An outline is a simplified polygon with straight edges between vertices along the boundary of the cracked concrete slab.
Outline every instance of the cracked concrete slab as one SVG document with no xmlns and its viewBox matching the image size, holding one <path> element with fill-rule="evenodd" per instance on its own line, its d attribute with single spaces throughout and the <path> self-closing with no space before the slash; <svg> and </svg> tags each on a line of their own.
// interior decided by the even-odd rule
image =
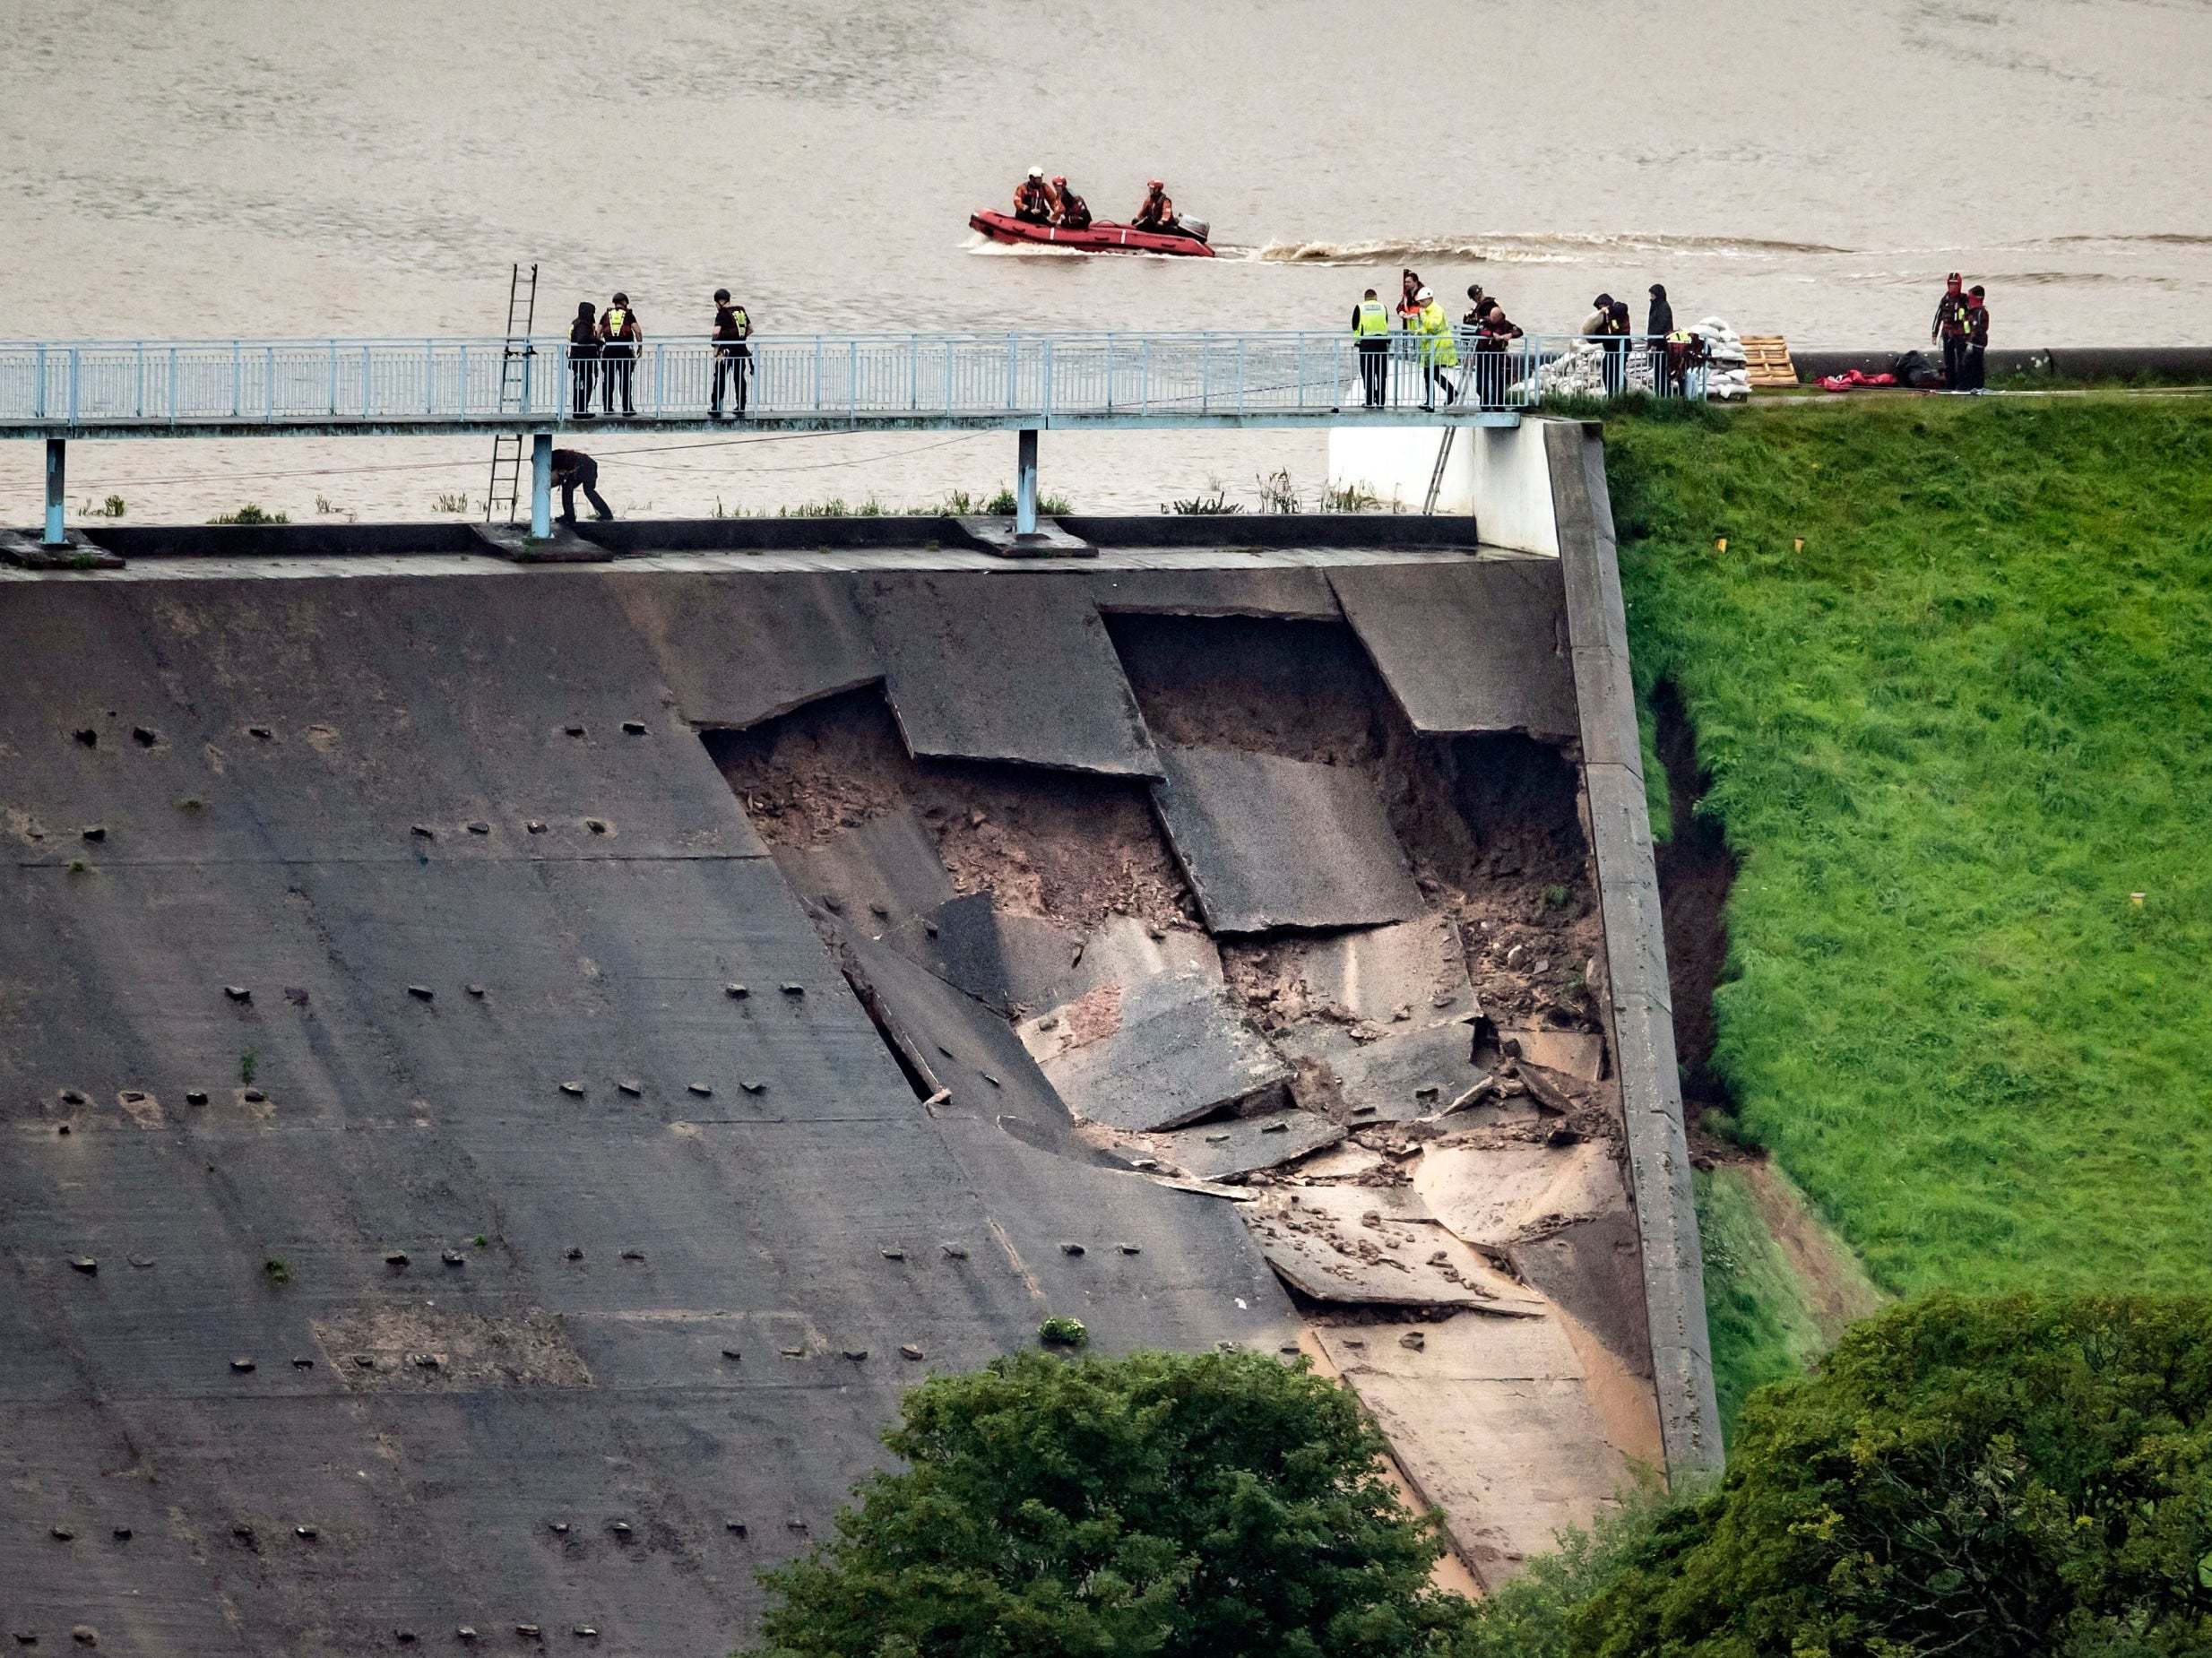
<svg viewBox="0 0 2212 1658">
<path fill-rule="evenodd" d="M 1453 1023 L 1421 1030 L 1408 1025 L 1369 1041 L 1359 1041 L 1344 1027 L 1319 1023 L 1297 1029 L 1280 1039 L 1283 1050 L 1300 1063 L 1300 1076 L 1294 1089 L 1301 1103 L 1352 1124 L 1411 1121 L 1439 1113 L 1486 1074 L 1473 1062 L 1473 1032 L 1467 1023 Z"/>
<path fill-rule="evenodd" d="M 1154 1132 L 1179 1127 L 1214 1112 L 1227 1110 L 1288 1082 L 1291 1068 L 1249 1025 L 1230 997 L 1202 975 L 1176 975 L 1128 985 L 1106 984 L 1019 1025 L 1023 1041 L 1071 1110 L 1086 1120 L 1129 1131 Z"/>
<path fill-rule="evenodd" d="M 1244 934 L 1289 928 L 1343 928 L 1398 921 L 1421 912 L 1424 905 L 1371 779 L 1362 771 L 1223 747 L 1162 747 L 1158 754 L 1165 777 L 1154 792 L 1163 831 L 1213 932 Z"/>
<path fill-rule="evenodd" d="M 1160 770 L 1131 690 L 1100 617 L 1084 596 L 1054 579 L 1011 571 L 997 574 L 890 573 L 853 577 L 853 593 L 886 671 L 886 695 L 909 752 L 916 756 L 985 761 L 1131 777 L 1156 777 Z"/>
<path fill-rule="evenodd" d="M 1079 935 L 1046 919 L 998 910 L 987 891 L 953 898 L 886 931 L 885 942 L 1001 1013 L 1028 1012 L 1048 1000 L 1055 983 L 1065 977 Z"/>
<path fill-rule="evenodd" d="M 1573 675 L 1565 638 L 1564 589 L 1557 559 L 1473 560 L 1456 566 L 1403 566 L 1331 572 L 1331 582 L 1346 616 L 1415 730 L 1426 733 L 1522 731 L 1542 740 L 1563 741 L 1579 734 Z"/>
<path fill-rule="evenodd" d="M 1296 1110 L 1201 1124 L 1156 1137 L 1162 1156 L 1195 1179 L 1220 1180 L 1277 1166 L 1342 1142 L 1348 1130 L 1311 1112 Z"/>
<path fill-rule="evenodd" d="M 1495 1145 L 1430 1144 L 1413 1168 L 1413 1186 L 1440 1222 L 1465 1243 L 1495 1250 L 1530 1235 L 1625 1205 L 1625 1195 L 1609 1147 L 1595 1141 L 1556 1145 L 1512 1140 Z"/>
<path fill-rule="evenodd" d="M 1439 1024 L 1476 1014 L 1479 1006 L 1456 923 L 1447 916 L 1429 914 L 1390 925 L 1289 940 L 1280 946 L 1286 963 L 1300 976 L 1309 1007 L 1335 1006 L 1358 1018 L 1385 1025 L 1403 1010 L 1418 1027 Z"/>
<path fill-rule="evenodd" d="M 1363 1187 L 1308 1187 L 1274 1192 L 1240 1212 L 1271 1265 L 1292 1288 L 1315 1300 L 1361 1304 L 1462 1308 L 1507 1317 L 1542 1317 L 1545 1303 L 1486 1262 L 1476 1251 L 1435 1223 L 1392 1218 Z"/>
<path fill-rule="evenodd" d="M 1500 1040 L 1507 1052 L 1536 1066 L 1592 1084 L 1602 1080 L 1604 1073 L 1604 1041 L 1601 1033 L 1539 1029 L 1500 1030 Z"/>
<path fill-rule="evenodd" d="M 881 924 L 890 928 L 951 901 L 956 895 L 929 833 L 912 807 L 900 807 L 840 833 L 820 845 L 806 848 L 775 847 L 772 854 L 796 892 L 808 902 L 818 902 L 825 894 L 837 894 L 845 904 L 868 910 L 879 906 L 887 912 Z"/>
<path fill-rule="evenodd" d="M 685 719 L 702 728 L 743 729 L 790 712 L 809 702 L 861 687 L 881 678 L 885 670 L 842 577 L 824 573 L 758 574 L 740 584 L 696 573 L 617 572 L 609 588 L 651 652 Z"/>
</svg>

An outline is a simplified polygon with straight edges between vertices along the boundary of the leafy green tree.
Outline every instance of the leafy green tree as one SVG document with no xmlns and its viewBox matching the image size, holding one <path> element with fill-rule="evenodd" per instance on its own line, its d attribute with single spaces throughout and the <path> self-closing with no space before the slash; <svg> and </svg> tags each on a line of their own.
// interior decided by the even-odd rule
<svg viewBox="0 0 2212 1658">
<path fill-rule="evenodd" d="M 1468 1611 L 1467 1602 L 1430 1587 L 1429 1569 L 1443 1550 L 1434 1517 L 1410 1514 L 1379 1469 L 1385 1443 L 1348 1392 L 1296 1365 L 1250 1353 L 1149 1354 L 1073 1362 L 1033 1353 L 998 1360 L 979 1373 L 931 1379 L 911 1393 L 884 1441 L 905 1466 L 872 1476 L 837 1519 L 835 1538 L 763 1578 L 775 1597 L 758 1651 L 780 1658 L 1401 1658 L 1442 1644 Z"/>
<path fill-rule="evenodd" d="M 1941 1295 L 1854 1326 L 1816 1377 L 1761 1390 L 1745 1407 L 1727 1476 L 1711 1496 L 1659 1516 L 1610 1583 L 1568 1613 L 1566 1652 L 1597 1658 L 2010 1658 L 2030 1653 L 2109 1658 L 2212 1653 L 2212 1300 L 2109 1296 L 1974 1299 Z"/>
</svg>

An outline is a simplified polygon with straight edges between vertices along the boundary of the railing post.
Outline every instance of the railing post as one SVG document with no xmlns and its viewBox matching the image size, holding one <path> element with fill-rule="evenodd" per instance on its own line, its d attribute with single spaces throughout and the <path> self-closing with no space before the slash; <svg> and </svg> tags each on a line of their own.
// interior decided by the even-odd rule
<svg viewBox="0 0 2212 1658">
<path fill-rule="evenodd" d="M 1037 530 L 1038 466 L 1039 432 L 1034 427 L 1024 427 L 1017 430 L 1017 457 L 1015 531 L 1018 536 L 1034 535 Z"/>
<path fill-rule="evenodd" d="M 274 349 L 272 345 L 264 348 L 264 420 L 273 422 L 276 404 L 274 367 Z"/>
<path fill-rule="evenodd" d="M 46 414 L 47 402 L 47 347 L 42 343 L 36 346 L 34 372 L 35 376 L 33 403 L 34 418 L 43 419 Z"/>
<path fill-rule="evenodd" d="M 857 425 L 858 384 L 858 340 L 854 339 L 848 341 L 848 396 L 849 419 Z"/>
<path fill-rule="evenodd" d="M 666 392 L 666 361 L 667 341 L 655 341 L 654 409 L 656 418 L 665 417 Z"/>
<path fill-rule="evenodd" d="M 1007 386 L 1006 407 L 1010 412 L 1017 409 L 1018 367 L 1016 337 L 1010 331 L 1007 335 Z"/>
<path fill-rule="evenodd" d="M 174 425 L 177 418 L 178 376 L 179 360 L 177 348 L 171 346 L 168 353 L 168 394 L 169 424 Z"/>
<path fill-rule="evenodd" d="M 952 340 L 947 340 L 945 348 L 945 403 L 946 412 L 948 417 L 953 413 L 955 394 L 955 347 Z"/>
<path fill-rule="evenodd" d="M 372 411 L 372 392 L 371 348 L 364 344 L 362 350 L 362 382 L 361 406 L 362 419 L 366 421 L 370 418 Z"/>
<path fill-rule="evenodd" d="M 1152 341 L 1148 336 L 1142 341 L 1140 347 L 1140 414 L 1149 416 L 1149 362 Z"/>
<path fill-rule="evenodd" d="M 819 414 L 823 404 L 823 360 L 824 342 L 823 336 L 818 333 L 814 338 L 811 388 L 809 400 L 810 412 Z"/>
<path fill-rule="evenodd" d="M 469 402 L 469 346 L 464 341 L 460 346 L 459 365 L 459 418 L 463 420 L 467 419 Z"/>
<path fill-rule="evenodd" d="M 1237 346 L 1237 412 L 1240 419 L 1245 412 L 1246 390 L 1247 341 L 1244 336 L 1239 335 Z"/>
<path fill-rule="evenodd" d="M 145 414 L 145 348 L 143 341 L 136 343 L 135 358 L 134 415 L 143 419 Z"/>
<path fill-rule="evenodd" d="M 425 339 L 425 374 L 424 412 L 427 417 L 435 413 L 435 341 Z"/>
<path fill-rule="evenodd" d="M 910 332 L 909 358 L 906 375 L 910 411 L 919 411 L 919 336 Z"/>
<path fill-rule="evenodd" d="M 532 372 L 534 365 L 534 343 L 526 339 L 523 354 L 521 407 L 524 412 L 535 413 L 532 389 Z"/>
<path fill-rule="evenodd" d="M 1211 347 L 1213 336 L 1210 332 L 1201 336 L 1200 345 L 1201 358 L 1201 412 L 1210 412 L 1211 363 L 1212 359 Z"/>
<path fill-rule="evenodd" d="M 1041 350 L 1042 407 L 1044 415 L 1049 420 L 1054 406 L 1054 373 L 1053 341 L 1048 334 L 1043 341 Z"/>
<path fill-rule="evenodd" d="M 232 414 L 234 419 L 239 418 L 242 411 L 242 343 L 234 340 L 232 353 L 233 382 Z"/>
<path fill-rule="evenodd" d="M 45 448 L 45 517 L 42 545 L 57 548 L 66 545 L 64 514 L 65 490 L 65 440 L 59 437 L 48 437 Z"/>
<path fill-rule="evenodd" d="M 552 471 L 552 433 L 541 430 L 531 434 L 531 537 L 542 540 L 551 535 L 550 493 Z"/>
<path fill-rule="evenodd" d="M 1115 370 L 1116 366 L 1114 333 L 1109 330 L 1105 341 L 1106 383 L 1105 411 L 1110 415 L 1114 407 Z"/>
<path fill-rule="evenodd" d="M 80 410 L 80 392 L 82 349 L 73 346 L 69 349 L 67 373 L 67 417 L 69 425 L 73 427 L 78 424 Z"/>
<path fill-rule="evenodd" d="M 336 340 L 333 339 L 329 345 L 328 382 L 328 407 L 330 414 L 334 418 L 337 412 L 338 387 L 338 347 Z"/>
</svg>

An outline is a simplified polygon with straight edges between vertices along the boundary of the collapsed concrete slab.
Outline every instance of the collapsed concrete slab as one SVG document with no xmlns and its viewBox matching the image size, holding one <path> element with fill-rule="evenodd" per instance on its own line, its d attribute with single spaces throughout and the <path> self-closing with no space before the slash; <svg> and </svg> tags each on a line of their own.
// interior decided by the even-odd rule
<svg viewBox="0 0 2212 1658">
<path fill-rule="evenodd" d="M 1348 1130 L 1311 1111 L 1289 1110 L 1205 1123 L 1159 1136 L 1155 1142 L 1162 1157 L 1190 1177 L 1208 1180 L 1223 1180 L 1281 1165 L 1343 1141 Z"/>
<path fill-rule="evenodd" d="M 1514 1029 L 1499 1031 L 1500 1042 L 1508 1054 L 1527 1063 L 1588 1083 L 1599 1082 L 1603 1075 L 1604 1041 L 1602 1033 L 1542 1029 Z"/>
<path fill-rule="evenodd" d="M 1611 1148 L 1595 1142 L 1575 1142 L 1557 1146 L 1524 1140 L 1495 1144 L 1430 1144 L 1413 1167 L 1413 1185 L 1439 1222 L 1468 1244 L 1494 1252 L 1520 1239 L 1626 1205 L 1626 1197 Z"/>
<path fill-rule="evenodd" d="M 952 901 L 955 894 L 931 837 L 914 811 L 903 807 L 883 814 L 813 847 L 776 847 L 773 854 L 798 894 L 815 902 L 833 893 L 843 902 L 873 912 L 880 907 L 886 927 L 895 927 Z"/>
<path fill-rule="evenodd" d="M 1578 734 L 1575 685 L 1565 638 L 1560 568 L 1555 559 L 1494 559 L 1463 567 L 1409 564 L 1333 570 L 1330 580 L 1346 615 L 1415 730 L 1442 734 L 1518 730 L 1545 740 L 1563 741 Z"/>
<path fill-rule="evenodd" d="M 1022 1040 L 1068 1107 L 1085 1120 L 1128 1131 L 1154 1132 L 1179 1127 L 1214 1112 L 1227 1110 L 1288 1082 L 1291 1068 L 1245 1021 L 1225 989 L 1201 975 L 1178 975 L 1099 988 L 1021 1023 Z"/>
<path fill-rule="evenodd" d="M 999 910 L 988 892 L 955 897 L 885 932 L 885 941 L 1001 1014 L 1029 1011 L 1046 999 L 1068 971 L 1080 936 L 1047 920 Z"/>
<path fill-rule="evenodd" d="M 1402 1019 L 1421 1027 L 1464 1020 L 1480 1010 L 1456 923 L 1447 915 L 1427 914 L 1396 924 L 1284 941 L 1278 946 L 1284 966 L 1299 979 L 1308 1007 L 1339 1009 L 1354 1018 L 1381 1024 Z"/>
<path fill-rule="evenodd" d="M 1364 1041 L 1344 1027 L 1324 1024 L 1307 1025 L 1279 1039 L 1283 1050 L 1300 1063 L 1300 1101 L 1352 1124 L 1412 1121 L 1438 1115 L 1485 1075 L 1473 1061 L 1473 1032 L 1469 1023 L 1458 1022 L 1423 1029 L 1408 1025 L 1395 1033 Z"/>
<path fill-rule="evenodd" d="M 1478 1253 L 1432 1222 L 1404 1220 L 1385 1213 L 1375 1195 L 1362 1188 L 1308 1187 L 1283 1190 L 1240 1211 L 1271 1265 L 1290 1286 L 1313 1300 L 1371 1305 L 1463 1308 L 1507 1317 L 1542 1317 L 1545 1303 L 1491 1265 Z"/>
<path fill-rule="evenodd" d="M 1421 911 L 1423 904 L 1372 782 L 1362 771 L 1231 749 L 1188 747 L 1160 750 L 1165 777 L 1154 791 L 1161 821 L 1211 930 L 1216 933 L 1258 933 L 1283 928 L 1344 928 L 1401 920 Z"/>
<path fill-rule="evenodd" d="M 1326 572 L 1320 568 L 1232 567 L 1098 571 L 1087 579 L 1095 602 L 1102 611 L 1204 617 L 1250 617 L 1285 619 L 1338 620 L 1342 613 Z"/>
<path fill-rule="evenodd" d="M 909 751 L 912 756 L 1014 764 L 1131 777 L 1156 777 L 1159 768 L 1127 679 L 1094 608 L 1052 575 L 1008 572 L 991 574 L 891 573 L 853 578 L 853 592 L 886 670 L 886 695 Z"/>
</svg>

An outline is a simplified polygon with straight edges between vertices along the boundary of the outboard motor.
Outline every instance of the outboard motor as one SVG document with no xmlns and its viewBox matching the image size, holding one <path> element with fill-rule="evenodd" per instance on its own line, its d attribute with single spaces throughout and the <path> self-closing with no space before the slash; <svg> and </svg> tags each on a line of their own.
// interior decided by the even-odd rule
<svg viewBox="0 0 2212 1658">
<path fill-rule="evenodd" d="M 1202 243 L 1209 243 L 1210 226 L 1208 221 L 1186 215 L 1178 215 L 1176 224 L 1177 229 Z"/>
</svg>

